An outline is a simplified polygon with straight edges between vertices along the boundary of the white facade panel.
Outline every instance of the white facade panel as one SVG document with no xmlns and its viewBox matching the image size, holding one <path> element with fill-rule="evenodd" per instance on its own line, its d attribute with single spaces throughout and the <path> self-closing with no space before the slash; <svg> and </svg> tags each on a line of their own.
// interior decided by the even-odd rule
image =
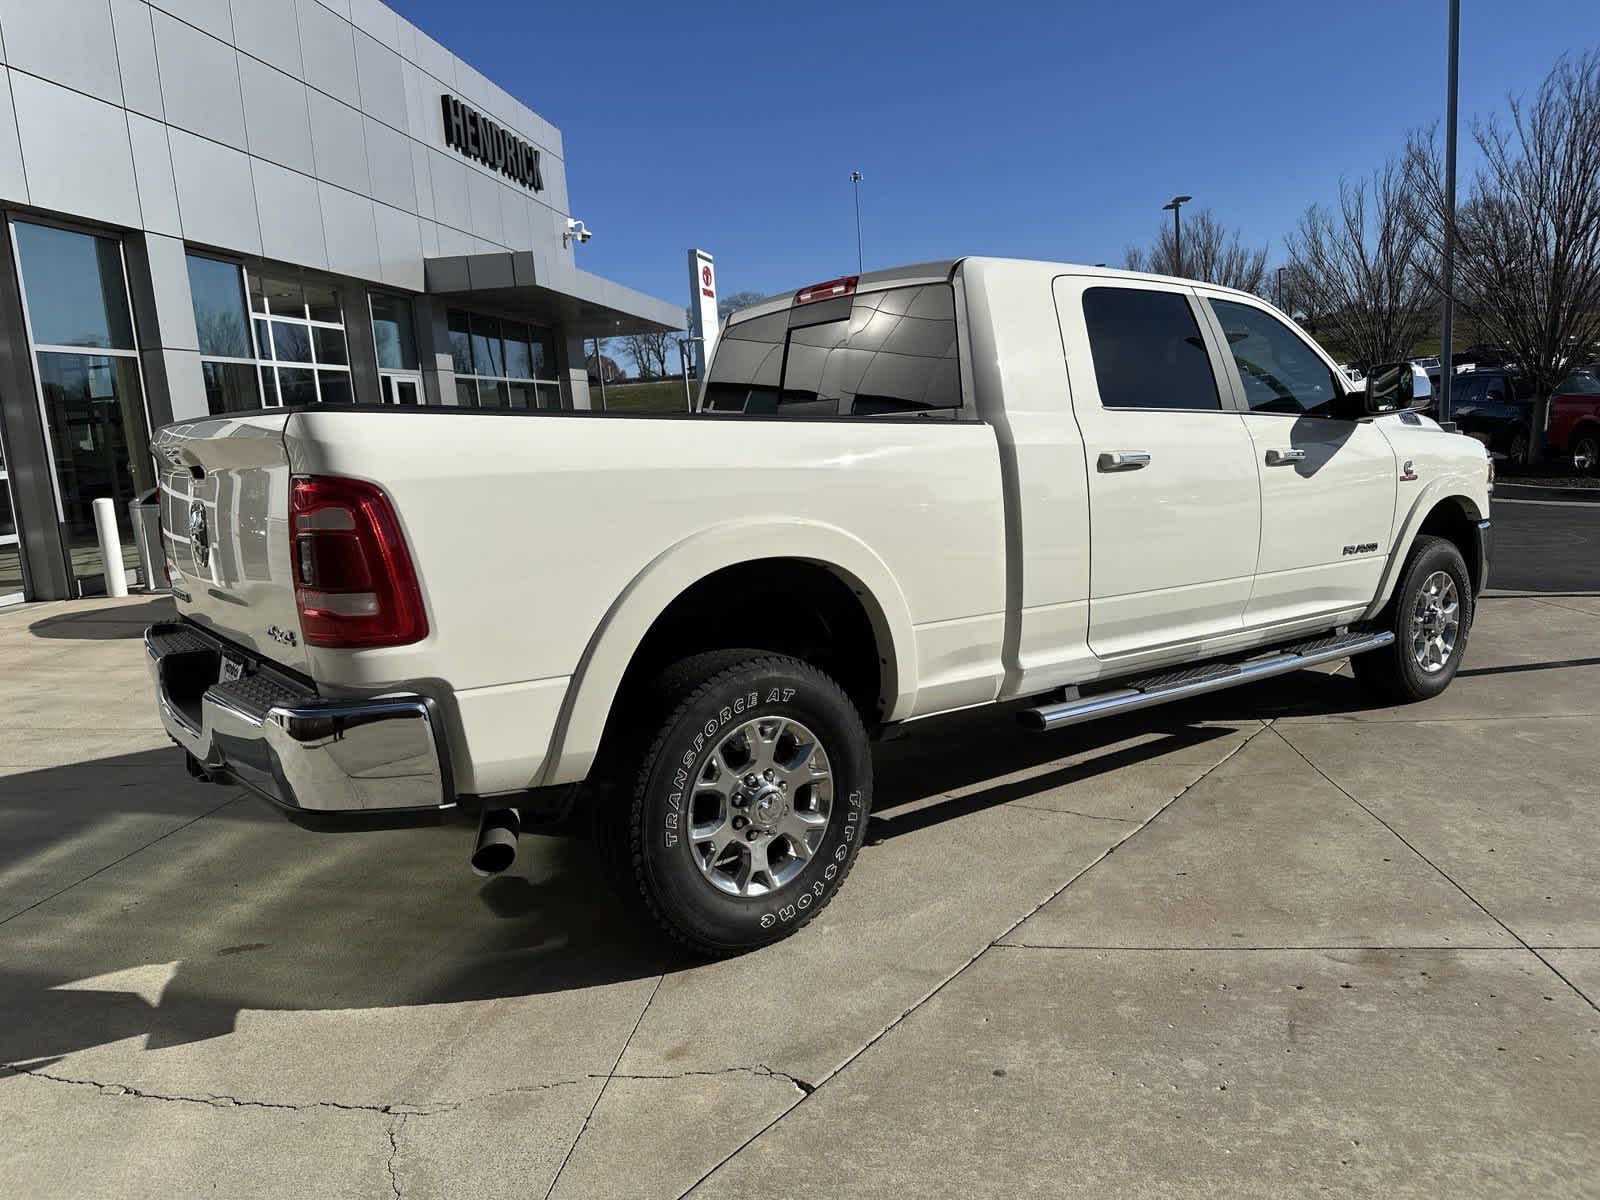
<svg viewBox="0 0 1600 1200">
<path fill-rule="evenodd" d="M 330 270 L 375 281 L 383 279 L 372 199 L 320 182 L 318 188 Z"/>
<path fill-rule="evenodd" d="M 403 134 L 366 116 L 363 120 L 370 182 L 369 194 L 377 201 L 415 213 L 417 205 L 411 153 L 411 141 Z"/>
<path fill-rule="evenodd" d="M 245 115 L 247 146 L 250 154 L 310 175 L 315 174 L 315 162 L 308 111 L 307 89 L 301 81 L 244 54 L 238 60 Z"/>
<path fill-rule="evenodd" d="M 256 158 L 252 163 L 254 186 L 261 228 L 262 252 L 265 257 L 324 270 L 328 268 L 320 200 L 316 181 L 310 177 Z"/>
<path fill-rule="evenodd" d="M 244 146 L 245 128 L 236 52 L 232 46 L 158 10 L 152 15 L 166 122 L 231 146 Z"/>
<path fill-rule="evenodd" d="M 167 126 L 131 111 L 127 116 L 129 138 L 133 156 L 137 190 L 145 231 L 172 237 L 182 237 L 182 227 L 168 141 Z"/>
<path fill-rule="evenodd" d="M 4 28 L 8 62 L 12 67 L 115 104 L 122 104 L 123 94 L 109 0 L 0 0 L 0 27 Z"/>
<path fill-rule="evenodd" d="M 405 85 L 401 59 L 396 51 L 358 30 L 355 35 L 358 83 L 363 111 L 397 130 L 405 131 L 408 127 Z"/>
<path fill-rule="evenodd" d="M 234 36 L 229 0 L 154 0 L 153 7 L 166 12 L 184 22 L 201 30 L 222 41 L 231 42 Z"/>
<path fill-rule="evenodd" d="M 317 177 L 351 191 L 367 195 L 370 184 L 361 112 L 312 89 L 307 93 Z"/>
<path fill-rule="evenodd" d="M 158 120 L 162 119 L 164 114 L 150 8 L 143 0 L 110 0 L 122 88 L 122 99 L 127 108 Z"/>
<path fill-rule="evenodd" d="M 16 203 L 28 203 L 27 185 L 9 81 L 9 71 L 0 67 L 0 82 L 5 84 L 0 100 L 0 199 Z"/>
<path fill-rule="evenodd" d="M 354 46 L 354 31 L 348 22 L 316 0 L 297 0 L 301 50 L 306 83 L 353 106 L 359 106 L 360 100 Z"/>
<path fill-rule="evenodd" d="M 10 75 L 18 133 L 31 204 L 95 220 L 136 228 L 140 226 L 140 211 L 125 113 L 122 109 L 12 69 Z"/>
<path fill-rule="evenodd" d="M 296 77 L 304 77 L 298 22 L 295 0 L 231 0 L 235 41 L 238 49 Z"/>
<path fill-rule="evenodd" d="M 176 128 L 169 128 L 168 135 L 184 235 L 189 240 L 236 252 L 261 254 L 261 240 L 250 161 L 247 155 Z"/>
</svg>

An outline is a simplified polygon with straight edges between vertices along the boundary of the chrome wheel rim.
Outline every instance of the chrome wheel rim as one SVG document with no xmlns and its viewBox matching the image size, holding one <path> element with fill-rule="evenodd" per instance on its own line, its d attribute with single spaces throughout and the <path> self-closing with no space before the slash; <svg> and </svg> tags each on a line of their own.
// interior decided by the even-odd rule
<svg viewBox="0 0 1600 1200">
<path fill-rule="evenodd" d="M 1411 647 L 1415 662 L 1422 671 L 1431 674 L 1444 670 L 1453 656 L 1460 629 L 1460 599 L 1456 584 L 1449 572 L 1434 571 L 1425 580 L 1417 596 L 1412 616 Z"/>
<path fill-rule="evenodd" d="M 762 716 L 745 722 L 723 735 L 700 765 L 688 803 L 688 842 L 696 864 L 706 881 L 723 893 L 744 897 L 769 895 L 792 883 L 819 849 L 827 828 L 834 798 L 830 760 L 819 738 L 804 724 L 786 717 Z"/>
</svg>

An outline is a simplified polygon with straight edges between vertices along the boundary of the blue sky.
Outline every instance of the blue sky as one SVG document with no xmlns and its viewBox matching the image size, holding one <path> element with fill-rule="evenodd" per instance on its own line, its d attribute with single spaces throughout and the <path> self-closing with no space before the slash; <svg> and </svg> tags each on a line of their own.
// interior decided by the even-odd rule
<svg viewBox="0 0 1600 1200">
<path fill-rule="evenodd" d="M 577 254 L 584 268 L 670 299 L 687 299 L 686 248 L 699 244 L 717 255 L 722 290 L 781 291 L 855 269 L 850 170 L 859 168 L 867 268 L 976 252 L 1119 265 L 1127 244 L 1149 241 L 1170 195 L 1186 191 L 1278 261 L 1284 236 L 1308 203 L 1334 197 L 1340 176 L 1366 173 L 1403 144 L 1406 131 L 1443 115 L 1445 0 L 1359 0 L 1319 5 L 1290 0 L 1110 0 L 1094 3 L 766 3 L 667 5 L 595 0 L 565 5 L 506 0 L 389 0 L 390 4 L 562 129 L 572 209 L 596 234 Z M 1531 93 L 1560 52 L 1600 45 L 1598 0 L 1462 0 L 1461 118 L 1503 109 L 1507 92 Z"/>
</svg>

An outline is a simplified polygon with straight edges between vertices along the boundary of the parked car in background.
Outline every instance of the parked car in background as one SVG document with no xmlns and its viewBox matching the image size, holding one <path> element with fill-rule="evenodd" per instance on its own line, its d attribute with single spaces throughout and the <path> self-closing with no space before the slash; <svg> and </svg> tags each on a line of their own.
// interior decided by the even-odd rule
<svg viewBox="0 0 1600 1200">
<path fill-rule="evenodd" d="M 1521 466 L 1528 461 L 1533 423 L 1534 398 L 1532 384 L 1526 375 L 1503 368 L 1467 372 L 1456 376 L 1452 383 L 1451 416 L 1460 431 L 1482 442 L 1492 451 L 1504 455 L 1510 464 Z"/>
<path fill-rule="evenodd" d="M 1553 457 L 1569 457 L 1580 472 L 1600 472 L 1600 365 L 1589 365 L 1574 371 L 1561 382 L 1551 397 L 1546 440 L 1548 453 Z"/>
</svg>

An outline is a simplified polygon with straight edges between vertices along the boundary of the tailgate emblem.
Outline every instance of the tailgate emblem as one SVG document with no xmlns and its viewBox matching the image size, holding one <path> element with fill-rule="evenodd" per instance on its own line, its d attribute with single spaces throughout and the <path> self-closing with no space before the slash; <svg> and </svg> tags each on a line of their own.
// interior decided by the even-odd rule
<svg viewBox="0 0 1600 1200">
<path fill-rule="evenodd" d="M 208 567 L 210 551 L 206 512 L 202 501 L 196 500 L 191 503 L 189 514 L 189 538 L 195 563 L 202 571 Z"/>
</svg>

